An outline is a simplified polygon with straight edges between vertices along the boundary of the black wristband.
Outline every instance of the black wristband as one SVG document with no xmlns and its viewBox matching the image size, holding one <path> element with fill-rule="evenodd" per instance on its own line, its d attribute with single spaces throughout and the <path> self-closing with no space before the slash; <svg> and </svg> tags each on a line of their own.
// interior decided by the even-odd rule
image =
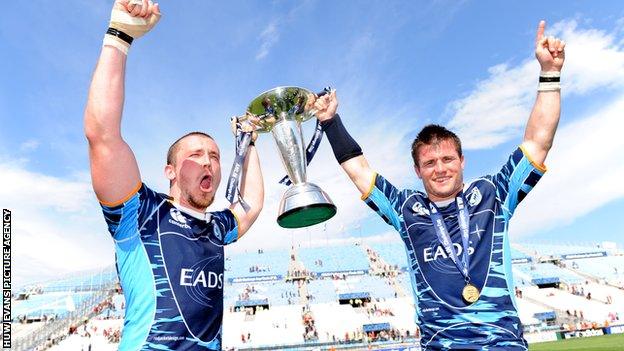
<svg viewBox="0 0 624 351">
<path fill-rule="evenodd" d="M 117 37 L 125 42 L 129 45 L 131 45 L 133 41 L 133 38 L 129 35 L 117 29 L 110 27 L 107 30 L 106 34 L 108 34 Z"/>
<path fill-rule="evenodd" d="M 337 113 L 333 118 L 321 122 L 321 127 L 326 134 L 338 163 L 340 164 L 352 158 L 363 155 L 362 149 L 351 136 L 343 125 L 339 115 Z"/>
<path fill-rule="evenodd" d="M 560 77 L 546 77 L 540 76 L 539 78 L 539 82 L 541 83 L 548 82 L 560 82 Z"/>
</svg>

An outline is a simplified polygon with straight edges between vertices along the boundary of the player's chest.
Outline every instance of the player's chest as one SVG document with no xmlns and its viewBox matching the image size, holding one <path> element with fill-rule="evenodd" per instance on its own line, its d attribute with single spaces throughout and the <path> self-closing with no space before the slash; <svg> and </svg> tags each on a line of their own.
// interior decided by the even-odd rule
<svg viewBox="0 0 624 351">
<path fill-rule="evenodd" d="M 421 261 L 428 262 L 448 258 L 448 252 L 441 244 L 445 237 L 438 227 L 443 226 L 452 244 L 451 246 L 457 254 L 461 255 L 466 249 L 471 256 L 479 246 L 491 247 L 492 234 L 500 225 L 497 219 L 497 203 L 494 194 L 476 187 L 471 187 L 464 195 L 467 213 L 465 231 L 468 235 L 468 245 L 465 245 L 462 239 L 463 230 L 460 224 L 460 213 L 457 204 L 453 203 L 441 210 L 438 217 L 433 216 L 431 205 L 426 199 L 414 197 L 406 201 L 402 214 L 405 225 L 406 236 L 410 244 Z M 435 226 L 436 218 L 441 221 Z"/>
<path fill-rule="evenodd" d="M 152 227 L 147 232 L 151 233 L 148 242 L 160 251 L 163 259 L 168 266 L 188 266 L 207 259 L 216 258 L 217 263 L 223 256 L 223 248 L 216 236 L 220 233 L 215 233 L 214 226 L 211 222 L 185 216 L 181 212 L 174 208 L 161 210 L 151 223 Z"/>
</svg>

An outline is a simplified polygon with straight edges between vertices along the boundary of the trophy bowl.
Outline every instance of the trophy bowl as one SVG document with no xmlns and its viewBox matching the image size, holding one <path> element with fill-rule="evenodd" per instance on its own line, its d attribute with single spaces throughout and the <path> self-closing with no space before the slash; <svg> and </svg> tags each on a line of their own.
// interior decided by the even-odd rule
<svg viewBox="0 0 624 351">
<path fill-rule="evenodd" d="M 259 119 L 257 132 L 271 133 L 276 144 L 283 165 L 292 184 L 284 194 L 280 202 L 277 221 L 280 226 L 286 228 L 297 228 L 306 227 L 326 221 L 336 214 L 336 207 L 328 196 L 321 188 L 314 184 L 306 181 L 306 171 L 307 161 L 301 124 L 315 117 L 315 111 L 309 103 L 309 97 L 315 95 L 310 91 L 303 88 L 291 86 L 273 88 L 264 92 L 251 101 L 247 109 L 247 113 L 240 120 L 253 116 Z"/>
</svg>

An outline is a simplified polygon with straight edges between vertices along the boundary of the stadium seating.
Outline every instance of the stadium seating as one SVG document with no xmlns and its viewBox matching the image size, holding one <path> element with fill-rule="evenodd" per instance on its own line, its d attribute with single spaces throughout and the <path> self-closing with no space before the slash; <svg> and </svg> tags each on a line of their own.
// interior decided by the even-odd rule
<svg viewBox="0 0 624 351">
<path fill-rule="evenodd" d="M 387 284 L 387 280 L 378 277 L 367 275 L 362 275 L 360 276 L 353 276 L 349 277 L 345 280 L 337 281 L 338 285 L 338 293 L 361 292 L 367 292 L 376 298 L 390 298 L 394 297 L 394 290 Z"/>
<path fill-rule="evenodd" d="M 550 312 L 556 312 L 551 308 L 547 308 L 533 303 L 525 299 L 517 298 L 516 301 L 521 322 L 526 326 L 533 325 L 537 325 L 541 323 L 541 321 L 535 317 L 536 314 Z"/>
<path fill-rule="evenodd" d="M 270 282 L 258 282 L 244 283 L 226 284 L 224 291 L 224 305 L 227 307 L 234 306 L 239 299 L 239 295 L 245 294 L 247 288 L 251 289 L 253 286 L 254 292 L 248 292 L 247 300 L 257 300 L 268 299 L 269 305 L 288 305 L 290 300 L 290 304 L 299 303 L 297 285 L 290 282 L 280 281 L 272 281 Z"/>
<path fill-rule="evenodd" d="M 308 287 L 308 293 L 314 297 L 313 303 L 321 303 L 336 302 L 337 298 L 336 287 L 334 283 L 331 279 L 322 279 L 320 280 L 313 280 L 309 282 Z"/>
<path fill-rule="evenodd" d="M 243 347 L 252 347 L 264 345 L 289 344 L 304 343 L 303 335 L 304 330 L 301 313 L 302 305 L 293 305 L 291 306 L 276 306 L 266 310 L 256 312 L 255 316 L 246 316 L 244 312 L 231 312 L 227 311 L 224 315 L 223 324 L 223 344 L 226 349 L 232 347 L 240 348 Z M 242 341 L 241 335 L 245 335 L 246 342 Z M 246 339 L 249 333 L 250 338 Z"/>
<path fill-rule="evenodd" d="M 524 277 L 530 277 L 533 284 L 544 284 L 558 282 L 565 282 L 570 284 L 584 282 L 584 278 L 568 270 L 559 267 L 550 263 L 540 263 L 536 264 L 524 264 L 516 265 L 519 272 L 518 276 L 521 278 Z"/>
<path fill-rule="evenodd" d="M 342 305 L 336 302 L 332 303 L 325 303 L 312 305 L 311 309 L 315 317 L 320 341 L 333 341 L 332 335 L 342 339 L 345 333 L 351 333 L 355 331 L 362 330 L 363 325 L 374 323 L 389 323 L 392 328 L 396 328 L 403 331 L 409 330 L 413 333 L 416 328 L 414 320 L 415 311 L 411 302 L 411 297 L 407 298 L 393 299 L 382 301 L 374 301 L 369 303 L 367 307 L 362 307 L 354 308 L 350 305 L 346 304 Z M 375 306 L 377 307 L 377 312 L 369 313 L 369 310 Z M 391 311 L 392 314 L 383 313 L 382 311 Z"/>
<path fill-rule="evenodd" d="M 562 255 L 584 253 L 589 252 L 604 251 L 601 248 L 594 245 L 561 244 L 545 244 L 527 243 L 523 243 L 519 245 L 525 249 L 524 251 L 532 253 L 533 256 L 542 257 L 561 257 Z"/>
<path fill-rule="evenodd" d="M 523 290 L 523 294 L 546 305 L 550 306 L 561 311 L 583 311 L 584 317 L 587 321 L 604 322 L 608 317 L 609 313 L 613 312 L 612 306 L 593 300 L 588 300 L 582 296 L 576 296 L 556 288 L 547 288 L 543 289 L 533 288 L 528 288 Z"/>
<path fill-rule="evenodd" d="M 256 277 L 270 275 L 286 275 L 290 258 L 287 250 L 279 250 L 265 251 L 261 253 L 256 252 L 246 253 L 231 253 L 226 250 L 225 273 L 226 278 L 247 277 Z"/>
<path fill-rule="evenodd" d="M 246 349 L 287 345 L 293 350 L 305 344 L 302 317 L 306 296 L 299 296 L 302 291 L 310 296 L 309 305 L 321 343 L 345 338 L 345 334 L 363 330 L 364 325 L 387 323 L 392 328 L 413 333 L 416 327 L 411 283 L 409 273 L 399 272 L 395 278 L 383 278 L 369 273 L 369 262 L 364 245 L 340 245 L 327 247 L 301 248 L 296 251 L 297 259 L 304 264 L 306 269 L 318 273 L 357 271 L 338 279 L 323 277 L 307 280 L 285 282 L 291 254 L 288 249 L 240 254 L 227 254 L 224 294 L 223 348 L 241 348 Z M 583 314 L 586 321 L 602 323 L 616 314 L 624 317 L 624 291 L 604 283 L 623 282 L 624 256 L 611 256 L 560 261 L 567 266 L 562 268 L 552 263 L 538 263 L 534 258 L 544 256 L 560 257 L 567 254 L 594 251 L 594 247 L 574 245 L 539 245 L 523 245 L 521 249 L 512 248 L 512 259 L 532 258 L 530 262 L 512 264 L 515 286 L 522 290 L 523 298 L 516 299 L 520 318 L 527 330 L 541 330 L 545 325 L 540 318 L 566 315 L 566 310 Z M 45 314 L 56 314 L 59 318 L 93 296 L 101 285 L 115 280 L 114 269 L 98 275 L 81 275 L 38 284 L 22 291 L 40 291 L 27 299 L 13 301 L 13 316 L 24 314 L 35 317 Z M 89 323 L 99 329 L 119 329 L 123 324 L 123 296 L 118 294 L 112 297 L 113 308 L 104 309 Z M 89 338 L 73 335 L 66 338 L 54 350 L 84 349 L 89 342 L 95 350 L 114 350 L 118 344 L 109 342 L 101 333 L 95 333 Z M 368 244 L 387 264 L 407 268 L 403 243 L 374 241 Z M 365 308 L 338 303 L 339 294 L 366 293 L 372 300 Z M 235 312 L 234 308 L 241 299 L 267 301 L 268 309 L 260 308 L 252 314 L 244 310 Z M 15 336 L 36 332 L 38 323 L 20 325 L 15 330 Z M 269 281 L 230 282 L 231 278 L 246 278 L 262 280 L 262 276 L 272 276 Z M 388 284 L 392 279 L 408 294 L 395 298 L 395 288 Z M 560 287 L 539 288 L 536 283 L 560 282 Z M 586 299 L 589 291 L 592 298 Z M 584 295 L 579 294 L 581 287 Z"/>
<path fill-rule="evenodd" d="M 341 339 L 347 333 L 359 330 L 368 321 L 366 313 L 363 308 L 355 309 L 349 305 L 341 305 L 336 301 L 331 303 L 324 303 L 312 305 L 311 310 L 314 314 L 320 341 L 331 341 L 333 335 Z"/>
<path fill-rule="evenodd" d="M 531 271 L 530 264 L 526 263 L 524 264 L 516 264 L 512 266 L 512 269 L 514 281 L 514 285 L 517 287 L 531 286 L 535 284 L 532 283 L 533 275 L 529 272 Z"/>
<path fill-rule="evenodd" d="M 368 244 L 373 250 L 377 252 L 382 259 L 388 264 L 393 266 L 397 266 L 401 269 L 406 269 L 408 265 L 408 262 L 403 242 L 372 242 Z"/>
<path fill-rule="evenodd" d="M 36 318 L 45 315 L 49 317 L 53 316 L 57 318 L 63 317 L 73 310 L 85 300 L 92 296 L 92 292 L 54 292 L 50 293 L 29 295 L 28 299 L 24 300 L 17 300 L 13 302 L 12 308 L 14 317 L 26 316 L 28 318 Z"/>
<path fill-rule="evenodd" d="M 369 270 L 369 262 L 365 252 L 361 247 L 354 245 L 341 245 L 343 246 L 324 247 L 302 248 L 298 249 L 298 259 L 304 263 L 306 269 L 310 271 L 319 273 L 354 270 Z M 319 259 L 323 264 L 317 264 Z"/>
<path fill-rule="evenodd" d="M 600 257 L 585 259 L 566 260 L 565 263 L 570 267 L 584 273 L 618 286 L 624 287 L 624 256 L 606 256 L 604 257 Z"/>
</svg>

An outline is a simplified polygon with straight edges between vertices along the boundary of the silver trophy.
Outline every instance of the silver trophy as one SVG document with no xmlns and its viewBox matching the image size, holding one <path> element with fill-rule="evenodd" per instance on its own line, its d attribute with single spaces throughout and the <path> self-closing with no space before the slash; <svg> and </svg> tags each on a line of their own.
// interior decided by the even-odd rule
<svg viewBox="0 0 624 351">
<path fill-rule="evenodd" d="M 328 196 L 321 188 L 314 184 L 306 181 L 306 167 L 307 163 L 301 123 L 315 117 L 315 112 L 308 103 L 308 97 L 314 94 L 308 90 L 297 87 L 277 87 L 261 94 L 249 104 L 246 115 L 238 118 L 242 121 L 251 116 L 259 118 L 257 132 L 271 132 L 274 139 L 287 175 L 292 183 L 281 199 L 277 221 L 280 226 L 286 228 L 297 228 L 310 226 L 328 220 L 336 214 L 336 207 Z"/>
</svg>

